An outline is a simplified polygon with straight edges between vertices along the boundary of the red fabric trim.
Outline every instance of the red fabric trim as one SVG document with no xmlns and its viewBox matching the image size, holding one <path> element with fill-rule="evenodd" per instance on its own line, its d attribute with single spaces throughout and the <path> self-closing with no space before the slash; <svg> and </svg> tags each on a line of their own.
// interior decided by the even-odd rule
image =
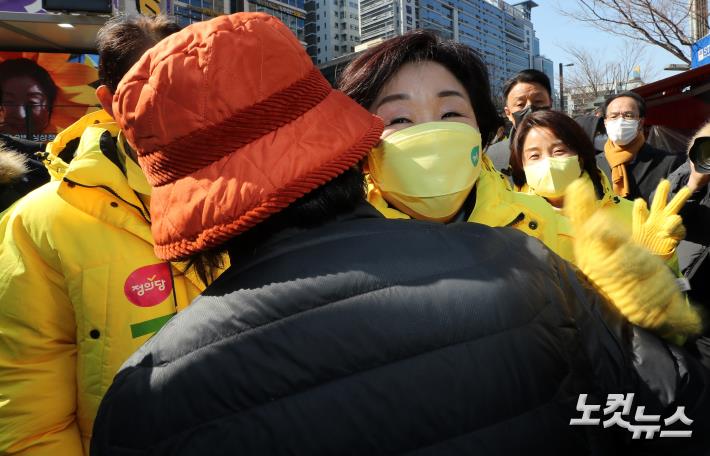
<svg viewBox="0 0 710 456">
<path fill-rule="evenodd" d="M 180 260 L 194 254 L 222 244 L 240 233 L 248 230 L 269 217 L 285 208 L 291 203 L 316 188 L 330 181 L 360 161 L 379 141 L 383 126 L 380 119 L 373 117 L 372 123 L 366 132 L 355 145 L 341 155 L 338 159 L 325 163 L 318 168 L 296 179 L 291 183 L 277 190 L 270 195 L 259 205 L 243 214 L 231 222 L 206 228 L 192 239 L 185 239 L 167 244 L 155 245 L 156 255 L 160 258 L 172 261 Z"/>
<path fill-rule="evenodd" d="M 315 66 L 307 76 L 297 81 L 285 89 L 272 95 L 266 99 L 232 115 L 217 124 L 211 125 L 174 140 L 160 149 L 139 154 L 139 160 L 146 173 L 149 183 L 154 187 L 164 185 L 195 172 L 298 118 L 329 96 L 332 88 Z"/>
</svg>

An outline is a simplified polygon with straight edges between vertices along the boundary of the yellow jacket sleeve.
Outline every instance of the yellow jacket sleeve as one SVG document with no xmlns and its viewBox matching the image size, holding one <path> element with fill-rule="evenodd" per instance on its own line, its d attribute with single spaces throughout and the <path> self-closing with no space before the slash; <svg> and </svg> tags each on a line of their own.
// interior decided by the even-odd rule
<svg viewBox="0 0 710 456">
<path fill-rule="evenodd" d="M 78 456 L 84 454 L 76 420 L 76 344 L 74 312 L 65 287 L 62 274 L 56 270 L 43 239 L 33 239 L 33 235 L 40 236 L 24 226 L 22 218 L 17 212 L 11 210 L 4 213 L 0 223 L 0 346 L 0 454 L 34 456 Z"/>
</svg>

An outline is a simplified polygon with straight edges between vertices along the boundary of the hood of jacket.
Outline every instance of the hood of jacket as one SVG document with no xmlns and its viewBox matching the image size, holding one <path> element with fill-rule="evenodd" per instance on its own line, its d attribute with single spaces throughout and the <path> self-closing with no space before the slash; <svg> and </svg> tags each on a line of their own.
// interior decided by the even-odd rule
<svg viewBox="0 0 710 456">
<path fill-rule="evenodd" d="M 54 178 L 62 180 L 72 185 L 103 190 L 117 197 L 137 211 L 139 215 L 147 221 L 150 220 L 149 212 L 129 183 L 125 171 L 125 145 L 120 134 L 120 127 L 106 111 L 97 111 L 83 117 L 59 134 L 47 148 L 48 155 L 45 164 Z M 60 195 L 71 204 L 90 213 L 94 212 L 86 206 L 87 202 L 80 198 L 72 198 L 72 193 L 59 190 Z M 72 159 L 68 164 L 58 156 L 68 147 L 75 148 Z"/>
</svg>

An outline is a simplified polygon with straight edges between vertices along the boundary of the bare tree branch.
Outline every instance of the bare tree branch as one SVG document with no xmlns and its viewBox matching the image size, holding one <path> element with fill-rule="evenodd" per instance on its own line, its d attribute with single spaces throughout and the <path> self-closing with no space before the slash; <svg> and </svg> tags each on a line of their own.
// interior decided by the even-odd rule
<svg viewBox="0 0 710 456">
<path fill-rule="evenodd" d="M 575 63 L 565 75 L 565 85 L 568 95 L 573 95 L 575 109 L 581 108 L 592 109 L 593 105 L 610 94 L 622 90 L 627 90 L 631 84 L 639 84 L 654 77 L 657 73 L 647 53 L 648 45 L 637 40 L 626 40 L 618 50 L 616 55 L 607 48 L 602 53 L 582 47 L 573 45 L 561 47 L 569 56 L 569 61 Z"/>
<path fill-rule="evenodd" d="M 558 3 L 557 8 L 561 14 L 576 21 L 588 24 L 602 31 L 644 42 L 663 48 L 683 62 L 690 63 L 690 51 L 689 47 L 692 43 L 689 33 L 691 16 L 688 2 L 680 0 L 572 0 Z"/>
</svg>

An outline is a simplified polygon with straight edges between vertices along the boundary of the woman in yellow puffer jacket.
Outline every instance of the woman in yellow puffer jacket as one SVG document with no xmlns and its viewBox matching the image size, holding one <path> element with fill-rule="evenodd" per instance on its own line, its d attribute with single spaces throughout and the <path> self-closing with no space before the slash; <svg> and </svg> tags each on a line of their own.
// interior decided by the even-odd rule
<svg viewBox="0 0 710 456">
<path fill-rule="evenodd" d="M 670 184 L 666 181 L 659 185 L 653 204 L 653 214 L 649 213 L 646 203 L 640 199 L 634 202 L 615 196 L 606 177 L 596 166 L 594 146 L 579 125 L 565 114 L 553 111 L 538 111 L 528 115 L 519 125 L 514 139 L 511 143 L 511 171 L 516 190 L 544 197 L 553 212 L 547 218 L 556 222 L 558 235 L 557 246 L 562 256 L 581 267 L 589 260 L 587 246 L 575 239 L 581 227 L 576 226 L 567 213 L 579 209 L 567 207 L 564 212 L 566 192 L 576 180 L 578 187 L 587 187 L 592 194 L 591 211 L 604 211 L 615 231 L 629 234 L 634 242 L 662 260 L 679 276 L 678 263 L 675 249 L 680 239 L 684 238 L 684 229 L 678 211 L 689 194 L 689 190 L 684 190 L 666 205 Z M 676 333 L 692 334 L 700 330 L 700 316 L 690 308 L 687 301 L 672 295 L 646 279 L 644 289 L 632 292 L 620 291 L 627 286 L 620 274 L 610 279 L 604 267 L 590 263 L 584 270 L 592 277 L 597 274 L 596 282 L 608 281 L 607 294 L 619 293 L 625 295 L 616 297 L 615 302 L 625 316 L 640 326 L 657 328 L 663 335 L 672 336 Z M 626 257 L 624 252 L 613 251 L 607 246 L 601 246 L 608 253 L 592 260 L 597 264 L 614 256 L 625 259 L 619 263 L 625 269 L 642 269 L 644 265 L 634 264 L 645 257 Z M 665 295 L 670 304 L 663 314 L 646 312 L 640 307 L 654 295 Z M 602 234 L 588 233 L 594 244 Z M 679 342 L 683 338 L 673 338 Z"/>
<path fill-rule="evenodd" d="M 388 218 L 412 218 L 442 222 L 466 221 L 501 227 L 508 226 L 521 230 L 538 239 L 562 257 L 577 264 L 605 266 L 597 278 L 612 277 L 608 291 L 595 282 L 606 293 L 621 283 L 626 291 L 629 284 L 641 286 L 648 277 L 624 268 L 625 264 L 608 264 L 598 255 L 606 249 L 587 250 L 576 256 L 572 243 L 574 226 L 539 195 L 511 191 L 504 178 L 481 151 L 487 146 L 499 125 L 498 116 L 491 100 L 488 79 L 485 67 L 473 50 L 464 45 L 444 40 L 427 31 L 416 31 L 389 40 L 367 51 L 353 61 L 341 74 L 340 89 L 384 120 L 385 128 L 380 145 L 371 152 L 366 162 L 368 200 Z M 669 294 L 659 294 L 645 303 L 643 319 L 635 315 L 635 321 L 655 329 L 665 336 L 673 337 L 697 330 L 699 322 L 696 315 L 686 306 L 677 305 L 682 296 L 674 282 L 674 277 L 662 262 L 637 245 L 624 248 L 632 242 L 628 237 L 616 239 L 614 245 L 658 270 L 654 283 L 667 289 Z M 604 202 L 613 207 L 620 206 L 611 215 L 604 211 L 608 220 L 627 217 L 630 212 L 614 199 Z M 638 295 L 628 291 L 615 294 L 612 300 L 619 309 L 628 301 L 635 301 Z M 577 256 L 585 257 L 581 263 L 575 261 Z M 674 245 L 679 241 L 665 236 Z M 674 312 L 662 312 L 672 307 Z"/>
<path fill-rule="evenodd" d="M 565 114 L 554 111 L 546 110 L 531 113 L 522 120 L 517 128 L 515 137 L 511 142 L 511 172 L 515 191 L 541 196 L 549 204 L 545 218 L 556 223 L 557 241 L 551 244 L 556 253 L 570 262 L 574 262 L 573 239 L 572 228 L 567 217 L 562 214 L 565 191 L 570 184 L 579 177 L 594 188 L 598 207 L 606 210 L 618 225 L 631 232 L 632 226 L 633 201 L 615 196 L 606 177 L 596 167 L 594 146 L 580 126 Z"/>
</svg>

